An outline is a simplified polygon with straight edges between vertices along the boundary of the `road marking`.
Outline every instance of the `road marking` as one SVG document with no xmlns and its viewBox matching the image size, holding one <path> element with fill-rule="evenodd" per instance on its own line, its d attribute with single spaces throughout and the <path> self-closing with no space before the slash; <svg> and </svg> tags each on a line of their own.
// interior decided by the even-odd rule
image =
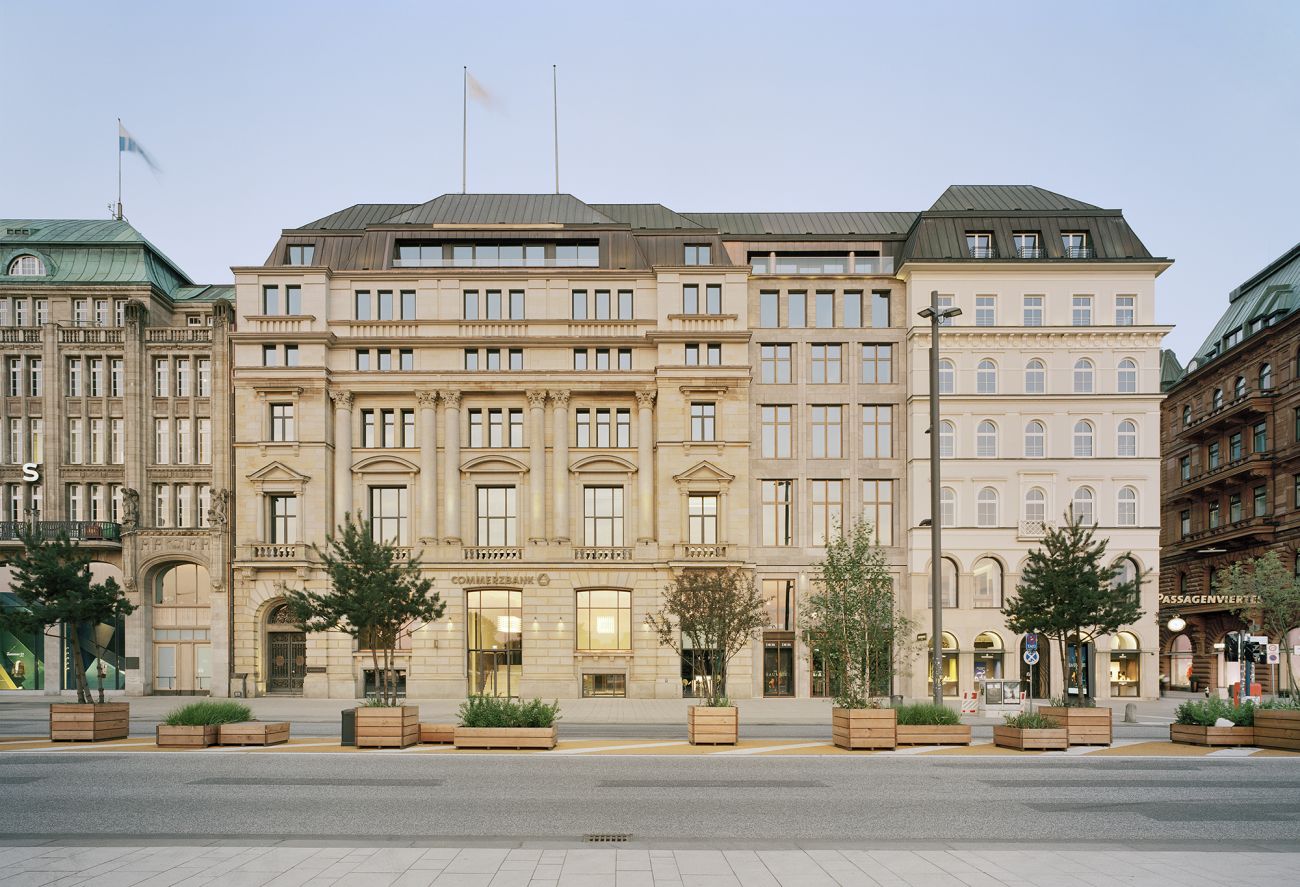
<svg viewBox="0 0 1300 887">
<path fill-rule="evenodd" d="M 1226 748 L 1210 752 L 1204 757 L 1249 757 L 1261 749 L 1254 747 L 1241 747 L 1239 748 Z"/>
<path fill-rule="evenodd" d="M 761 754 L 768 752 L 827 746 L 831 744 L 822 740 L 822 742 L 813 742 L 786 744 L 783 745 L 709 752 L 707 754 L 724 756 L 729 755 L 736 756 Z"/>
<path fill-rule="evenodd" d="M 930 745 L 926 746 L 917 746 L 902 748 L 898 748 L 882 752 L 881 754 L 888 755 L 905 756 L 925 753 L 938 750 L 947 747 L 938 745 Z"/>
<path fill-rule="evenodd" d="M 559 749 L 544 751 L 540 754 L 551 755 L 578 755 L 598 752 L 613 751 L 687 745 L 687 741 L 679 740 L 668 741 L 581 748 Z"/>
</svg>

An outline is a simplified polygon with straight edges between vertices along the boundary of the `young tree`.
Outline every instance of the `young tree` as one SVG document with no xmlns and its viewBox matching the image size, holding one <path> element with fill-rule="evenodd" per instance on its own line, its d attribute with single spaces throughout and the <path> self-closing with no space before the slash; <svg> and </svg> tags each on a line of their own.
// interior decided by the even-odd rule
<svg viewBox="0 0 1300 887">
<path fill-rule="evenodd" d="M 807 596 L 801 609 L 801 623 L 810 640 L 815 639 L 836 689 L 835 705 L 844 708 L 864 708 L 872 696 L 888 694 L 901 639 L 905 639 L 913 624 L 895 608 L 894 580 L 888 569 L 883 551 L 874 543 L 875 531 L 870 523 L 859 521 L 844 535 L 828 540 L 823 561 L 818 566 L 818 589 Z"/>
<path fill-rule="evenodd" d="M 1236 562 L 1216 572 L 1212 585 L 1219 594 L 1238 596 L 1247 603 L 1234 611 L 1248 623 L 1258 624 L 1271 639 L 1276 639 L 1283 649 L 1287 687 L 1293 697 L 1297 692 L 1287 635 L 1290 630 L 1300 625 L 1300 579 L 1287 570 L 1274 550 L 1260 557 Z"/>
<path fill-rule="evenodd" d="M 12 570 L 11 591 L 18 599 L 19 607 L 0 610 L 0 623 L 16 631 L 64 634 L 70 647 L 78 703 L 94 703 L 83 666 L 81 633 L 102 623 L 111 625 L 137 608 L 127 600 L 123 590 L 111 576 L 102 583 L 93 582 L 90 567 L 92 556 L 61 532 L 55 539 L 47 539 L 29 528 L 18 531 L 24 549 L 8 562 Z M 104 704 L 103 669 L 99 673 L 98 702 Z"/>
<path fill-rule="evenodd" d="M 665 589 L 664 601 L 658 613 L 647 615 L 646 624 L 655 632 L 660 643 L 673 649 L 684 661 L 688 658 L 698 668 L 707 659 L 709 671 L 705 684 L 708 706 L 726 705 L 726 676 L 729 663 L 749 642 L 766 623 L 764 600 L 750 571 L 732 567 L 723 569 L 685 569 Z M 686 646 L 688 638 L 691 644 L 689 651 Z"/>
<path fill-rule="evenodd" d="M 383 704 L 396 705 L 397 691 L 393 654 L 399 642 L 419 625 L 440 618 L 446 607 L 436 592 L 432 592 L 432 580 L 422 576 L 419 559 L 400 560 L 398 547 L 387 541 L 376 541 L 360 514 L 348 516 L 323 547 L 313 544 L 313 550 L 323 565 L 329 580 L 329 588 L 320 592 L 282 587 L 290 610 L 308 632 L 340 630 L 355 638 L 362 649 L 369 648 Z"/>
<path fill-rule="evenodd" d="M 1073 648 L 1077 665 L 1075 672 L 1076 704 L 1083 705 L 1087 694 L 1084 682 L 1084 645 L 1101 635 L 1115 632 L 1141 618 L 1140 590 L 1144 575 L 1140 570 L 1130 581 L 1117 581 L 1121 573 L 1118 561 L 1106 562 L 1107 540 L 1094 540 L 1095 526 L 1085 526 L 1068 512 L 1063 526 L 1048 529 L 1040 546 L 1031 552 L 1014 599 L 1008 601 L 1002 610 L 1009 628 L 1018 633 L 1037 632 L 1056 642 L 1063 667 L 1067 662 L 1066 649 Z M 1066 691 L 1066 705 L 1071 702 Z"/>
</svg>

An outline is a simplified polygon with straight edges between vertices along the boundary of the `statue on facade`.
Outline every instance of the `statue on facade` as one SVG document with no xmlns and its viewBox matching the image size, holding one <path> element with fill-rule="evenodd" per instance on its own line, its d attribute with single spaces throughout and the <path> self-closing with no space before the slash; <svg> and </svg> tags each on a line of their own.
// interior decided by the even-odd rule
<svg viewBox="0 0 1300 887">
<path fill-rule="evenodd" d="M 229 490 L 221 489 L 214 492 L 207 513 L 207 522 L 213 529 L 224 529 L 227 525 L 227 514 L 230 494 Z"/>
<path fill-rule="evenodd" d="M 140 499 L 138 491 L 132 488 L 124 488 L 122 492 L 123 502 L 122 526 L 124 530 L 133 531 L 139 527 L 140 513 Z"/>
</svg>

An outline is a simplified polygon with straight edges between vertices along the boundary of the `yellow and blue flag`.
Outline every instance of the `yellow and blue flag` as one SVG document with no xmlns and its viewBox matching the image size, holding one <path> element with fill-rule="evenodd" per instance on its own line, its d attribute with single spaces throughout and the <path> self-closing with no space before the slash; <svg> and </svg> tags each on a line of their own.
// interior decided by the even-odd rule
<svg viewBox="0 0 1300 887">
<path fill-rule="evenodd" d="M 119 153 L 136 153 L 143 159 L 152 171 L 157 172 L 161 170 L 152 157 L 131 135 L 119 121 Z"/>
</svg>

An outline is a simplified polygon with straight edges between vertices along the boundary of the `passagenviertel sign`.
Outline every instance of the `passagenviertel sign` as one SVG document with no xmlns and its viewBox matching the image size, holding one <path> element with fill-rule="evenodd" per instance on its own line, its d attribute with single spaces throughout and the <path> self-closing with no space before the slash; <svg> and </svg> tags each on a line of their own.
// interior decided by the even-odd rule
<svg viewBox="0 0 1300 887">
<path fill-rule="evenodd" d="M 1250 595 L 1196 594 L 1168 595 L 1162 593 L 1159 597 L 1160 607 L 1176 606 L 1211 605 L 1229 607 L 1252 606 L 1258 603 L 1257 597 Z"/>
<path fill-rule="evenodd" d="M 484 586 L 520 586 L 535 585 L 544 587 L 549 585 L 551 580 L 548 574 L 544 573 L 537 574 L 464 574 L 451 576 L 450 580 L 453 585 Z"/>
</svg>

